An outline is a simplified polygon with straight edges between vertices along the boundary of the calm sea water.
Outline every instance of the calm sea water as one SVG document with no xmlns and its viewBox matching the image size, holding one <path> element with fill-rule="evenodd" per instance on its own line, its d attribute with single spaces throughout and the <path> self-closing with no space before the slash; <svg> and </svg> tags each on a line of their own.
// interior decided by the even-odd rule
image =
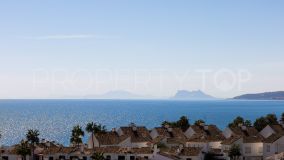
<svg viewBox="0 0 284 160">
<path fill-rule="evenodd" d="M 94 121 L 99 122 L 107 126 L 108 129 L 125 125 L 133 122 L 139 125 L 145 125 L 150 129 L 155 126 L 159 126 L 163 120 L 167 120 L 171 121 L 176 120 L 183 115 L 189 118 L 191 123 L 200 118 L 211 124 L 215 124 L 222 129 L 235 117 L 239 115 L 251 120 L 268 113 L 274 113 L 279 116 L 284 110 L 284 101 L 233 101 L 229 100 L 211 101 L 181 101 L 159 100 L 0 100 L 0 131 L 3 137 L 0 141 L 2 145 L 9 145 L 17 143 L 24 137 L 27 129 L 38 129 L 41 133 L 40 137 L 50 140 L 54 140 L 69 146 L 69 139 L 72 127 L 77 124 L 85 126 L 86 122 Z M 85 135 L 85 140 L 88 138 Z"/>
</svg>

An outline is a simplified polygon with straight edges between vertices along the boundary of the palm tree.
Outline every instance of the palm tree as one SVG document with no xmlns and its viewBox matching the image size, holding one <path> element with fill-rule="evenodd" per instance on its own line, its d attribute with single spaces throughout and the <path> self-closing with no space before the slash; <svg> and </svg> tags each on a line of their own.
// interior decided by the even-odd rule
<svg viewBox="0 0 284 160">
<path fill-rule="evenodd" d="M 190 125 L 189 123 L 189 119 L 185 116 L 184 116 L 180 117 L 180 118 L 176 123 L 177 127 L 181 128 L 183 131 L 186 131 Z"/>
<path fill-rule="evenodd" d="M 94 150 L 94 137 L 93 137 L 95 133 L 105 133 L 106 131 L 106 127 L 100 124 L 94 123 L 95 122 L 92 122 L 88 123 L 85 129 L 88 133 L 91 133 L 92 142 L 92 146 Z"/>
<path fill-rule="evenodd" d="M 31 153 L 32 156 L 32 159 L 34 160 L 35 157 L 34 156 L 35 144 L 38 143 L 39 143 L 39 135 L 40 135 L 38 130 L 34 130 L 30 129 L 30 131 L 29 129 L 26 135 L 26 138 L 29 143 L 30 143 L 32 155 Z"/>
<path fill-rule="evenodd" d="M 29 147 L 28 141 L 26 141 L 22 140 L 20 144 L 20 146 L 19 144 L 16 148 L 16 152 L 19 156 L 20 154 L 22 158 L 22 160 L 26 160 L 26 156 L 29 155 L 30 155 L 31 151 Z"/>
<path fill-rule="evenodd" d="M 98 152 L 94 152 L 94 154 L 90 157 L 94 160 L 105 160 L 104 155 L 103 157 L 103 153 Z"/>
<path fill-rule="evenodd" d="M 75 145 L 79 148 L 79 146 L 83 141 L 82 142 L 82 138 L 84 135 L 84 131 L 83 131 L 81 126 L 77 125 L 75 126 L 74 126 L 72 130 L 72 134 L 70 140 L 71 143 Z"/>
</svg>

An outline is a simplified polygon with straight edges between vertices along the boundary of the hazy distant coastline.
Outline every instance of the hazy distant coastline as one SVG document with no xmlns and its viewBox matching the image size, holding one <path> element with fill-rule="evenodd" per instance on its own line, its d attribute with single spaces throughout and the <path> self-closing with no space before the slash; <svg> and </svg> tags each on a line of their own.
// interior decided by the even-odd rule
<svg viewBox="0 0 284 160">
<path fill-rule="evenodd" d="M 240 100 L 284 100 L 284 91 L 278 91 L 274 92 L 266 92 L 260 93 L 250 94 L 246 94 L 234 97 L 233 99 Z"/>
</svg>

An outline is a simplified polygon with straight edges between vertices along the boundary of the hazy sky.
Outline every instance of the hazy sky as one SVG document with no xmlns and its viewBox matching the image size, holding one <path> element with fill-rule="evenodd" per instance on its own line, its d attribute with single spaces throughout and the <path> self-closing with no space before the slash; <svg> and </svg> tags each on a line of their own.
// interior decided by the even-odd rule
<svg viewBox="0 0 284 160">
<path fill-rule="evenodd" d="M 116 0 L 110 1 L 100 0 L 81 1 L 69 0 L 25 1 L 21 0 L 17 1 L 0 1 L 0 98 L 45 98 L 82 96 L 92 94 L 99 94 L 112 90 L 125 90 L 144 95 L 153 95 L 159 97 L 165 97 L 170 96 L 180 89 L 192 90 L 201 89 L 208 93 L 217 97 L 229 97 L 245 93 L 268 91 L 284 90 L 284 0 L 278 0 L 238 0 L 234 1 L 222 0 L 193 1 L 189 0 Z"/>
</svg>

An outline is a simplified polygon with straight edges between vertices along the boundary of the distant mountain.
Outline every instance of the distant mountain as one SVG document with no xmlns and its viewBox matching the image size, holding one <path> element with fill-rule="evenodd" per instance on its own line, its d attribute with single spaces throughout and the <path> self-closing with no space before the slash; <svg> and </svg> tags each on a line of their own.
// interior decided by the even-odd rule
<svg viewBox="0 0 284 160">
<path fill-rule="evenodd" d="M 284 100 L 284 91 L 277 91 L 275 92 L 266 92 L 262 93 L 250 94 L 246 94 L 235 97 L 232 99 L 236 99 L 251 100 Z"/>
<path fill-rule="evenodd" d="M 212 100 L 216 99 L 216 98 L 207 94 L 206 94 L 200 90 L 194 91 L 180 90 L 170 99 L 185 100 Z"/>
<path fill-rule="evenodd" d="M 105 93 L 101 95 L 88 95 L 83 98 L 92 99 L 150 99 L 154 97 L 148 96 L 144 96 L 135 94 L 127 91 L 121 90 L 117 90 L 113 91 L 110 91 Z"/>
</svg>

